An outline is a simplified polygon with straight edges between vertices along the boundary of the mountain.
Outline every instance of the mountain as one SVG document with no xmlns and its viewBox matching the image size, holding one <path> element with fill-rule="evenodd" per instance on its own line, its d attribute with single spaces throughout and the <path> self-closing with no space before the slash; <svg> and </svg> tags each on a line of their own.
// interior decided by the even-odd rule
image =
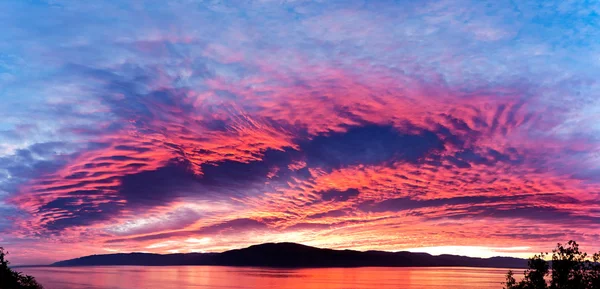
<svg viewBox="0 0 600 289">
<path fill-rule="evenodd" d="M 332 267 L 433 267 L 439 266 L 515 268 L 525 268 L 528 260 L 508 257 L 476 258 L 452 255 L 433 256 L 426 253 L 367 251 L 342 250 L 324 249 L 292 243 L 266 243 L 245 248 L 216 253 L 158 254 L 140 253 L 93 255 L 54 263 L 50 266 L 82 266 L 115 265 L 165 266 L 174 265 L 209 265 L 232 266 L 283 267 L 291 268 Z"/>
</svg>

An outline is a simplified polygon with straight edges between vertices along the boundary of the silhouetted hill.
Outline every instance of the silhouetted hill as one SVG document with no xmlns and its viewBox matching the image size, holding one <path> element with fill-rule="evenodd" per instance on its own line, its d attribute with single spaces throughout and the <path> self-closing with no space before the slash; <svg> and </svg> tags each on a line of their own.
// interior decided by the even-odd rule
<svg viewBox="0 0 600 289">
<path fill-rule="evenodd" d="M 450 255 L 433 256 L 425 253 L 368 251 L 322 249 L 293 243 L 266 243 L 242 249 L 232 250 L 220 253 L 204 253 L 170 254 L 165 255 L 144 253 L 93 255 L 54 263 L 52 266 L 85 266 L 108 265 L 131 265 L 154 266 L 183 265 L 211 265 L 234 266 L 285 267 L 370 267 L 430 267 L 441 266 L 474 267 L 523 268 L 527 267 L 527 260 L 507 257 L 478 258 Z"/>
</svg>

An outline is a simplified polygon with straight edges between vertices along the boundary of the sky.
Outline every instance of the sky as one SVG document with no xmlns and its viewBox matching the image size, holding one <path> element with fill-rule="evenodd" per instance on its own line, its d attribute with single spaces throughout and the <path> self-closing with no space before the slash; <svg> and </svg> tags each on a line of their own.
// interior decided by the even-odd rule
<svg viewBox="0 0 600 289">
<path fill-rule="evenodd" d="M 593 1 L 334 1 L 176 1 L 7 1 L 0 1 L 0 246 L 9 250 L 12 264 L 42 264 L 84 255 L 134 251 L 162 253 L 217 252 L 267 242 L 295 242 L 324 248 L 445 253 L 473 256 L 530 256 L 573 238 L 588 252 L 600 250 L 600 73 L 600 3 Z"/>
</svg>

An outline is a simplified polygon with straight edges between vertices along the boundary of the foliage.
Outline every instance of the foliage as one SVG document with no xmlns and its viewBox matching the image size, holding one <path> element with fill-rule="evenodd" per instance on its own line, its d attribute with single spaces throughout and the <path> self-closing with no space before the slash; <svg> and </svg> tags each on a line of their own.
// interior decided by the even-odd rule
<svg viewBox="0 0 600 289">
<path fill-rule="evenodd" d="M 41 285 L 32 277 L 12 270 L 8 267 L 9 261 L 5 259 L 7 254 L 1 246 L 0 248 L 0 289 L 43 289 L 43 286 Z"/>
<path fill-rule="evenodd" d="M 587 254 L 580 251 L 579 246 L 575 241 L 569 241 L 566 245 L 558 244 L 556 248 L 552 251 L 552 264 L 551 269 L 549 263 L 544 259 L 548 254 L 543 253 L 535 256 L 528 261 L 528 270 L 525 270 L 523 279 L 519 282 L 517 282 L 512 271 L 509 271 L 506 276 L 505 289 L 596 289 L 600 288 L 600 252 L 588 258 Z"/>
</svg>

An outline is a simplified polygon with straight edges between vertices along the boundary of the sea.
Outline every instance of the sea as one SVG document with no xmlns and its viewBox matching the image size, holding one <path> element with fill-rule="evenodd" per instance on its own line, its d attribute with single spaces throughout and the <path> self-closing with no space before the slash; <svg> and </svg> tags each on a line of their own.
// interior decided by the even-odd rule
<svg viewBox="0 0 600 289">
<path fill-rule="evenodd" d="M 462 289 L 500 289 L 508 269 L 502 268 L 436 267 L 382 267 L 291 269 L 244 267 L 210 266 L 166 266 L 162 267 L 140 266 L 96 266 L 92 267 L 38 267 L 18 268 L 18 270 L 33 276 L 47 289 L 186 289 L 223 288 L 260 289 L 272 288 L 277 289 L 372 289 L 402 288 L 407 289 L 439 289 L 443 288 Z"/>
</svg>

